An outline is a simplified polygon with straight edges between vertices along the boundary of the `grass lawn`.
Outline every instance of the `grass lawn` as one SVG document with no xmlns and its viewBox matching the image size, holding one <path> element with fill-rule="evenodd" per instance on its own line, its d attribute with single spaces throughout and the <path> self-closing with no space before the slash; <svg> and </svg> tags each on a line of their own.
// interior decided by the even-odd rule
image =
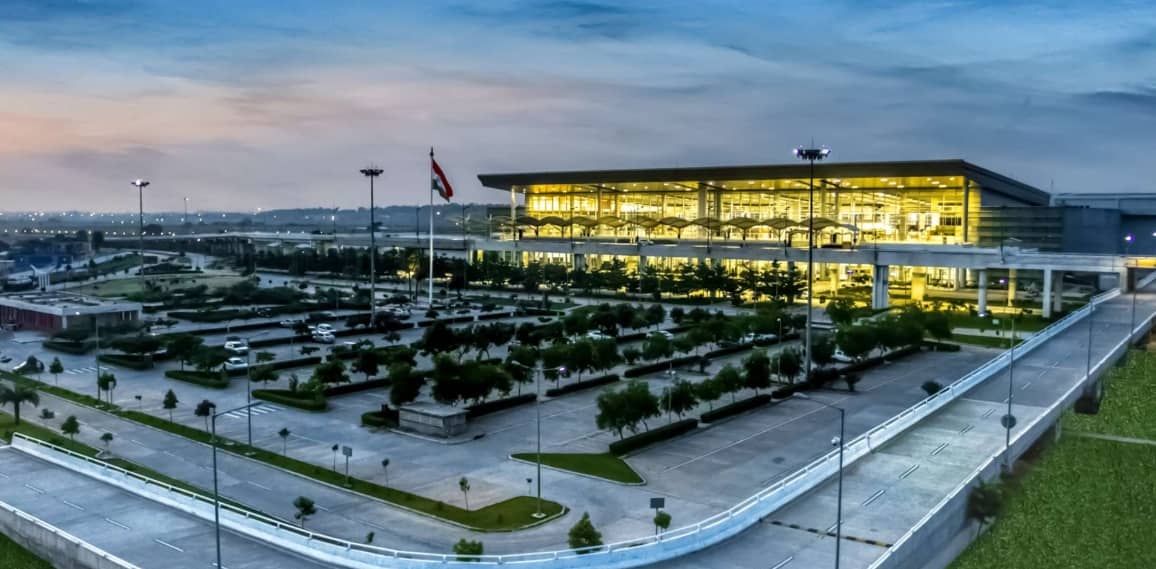
<svg viewBox="0 0 1156 569">
<path fill-rule="evenodd" d="M 1068 433 L 1060 444 L 1048 450 L 1011 492 L 1004 515 L 952 565 L 951 569 L 1035 569 L 1140 568 L 1153 567 L 1156 551 L 1152 522 L 1156 515 L 1156 486 L 1151 473 L 1156 470 L 1156 446 L 1134 444 L 1079 438 Z"/>
<path fill-rule="evenodd" d="M 216 288 L 232 286 L 245 279 L 239 276 L 229 275 L 150 275 L 148 280 L 163 283 L 171 292 L 203 284 L 207 285 L 211 291 Z M 140 279 L 134 275 L 125 278 L 86 284 L 67 289 L 70 292 L 101 297 L 119 297 L 140 292 Z"/>
<path fill-rule="evenodd" d="M 358 479 L 352 479 L 350 488 L 354 491 L 463 525 L 481 531 L 512 531 L 541 521 L 531 516 L 536 510 L 537 502 L 526 497 L 517 497 L 482 508 L 467 511 L 463 508 L 400 490 L 386 487 Z M 100 408 L 126 419 L 158 428 L 203 443 L 209 443 L 211 438 L 208 432 L 137 411 L 123 409 L 106 403 L 98 403 L 94 398 L 49 385 L 9 372 L 0 371 L 0 376 L 59 396 L 80 404 Z M 222 448 L 238 453 L 251 451 L 253 458 L 281 468 L 293 471 L 316 480 L 340 486 L 346 483 L 346 477 L 333 470 L 287 457 L 275 452 L 259 448 L 250 448 L 241 443 L 222 438 Z M 95 451 L 79 443 L 73 443 L 59 434 L 23 422 L 18 429 L 26 434 L 91 456 Z M 543 511 L 548 514 L 547 520 L 560 516 L 566 511 L 565 507 L 555 502 L 543 500 Z M 176 481 L 155 473 L 146 474 L 179 486 Z M 532 508 L 524 504 L 528 499 L 533 502 Z M 28 413 L 35 408 L 26 405 Z M 5 427 L 0 422 L 0 433 Z"/>
<path fill-rule="evenodd" d="M 1079 431 L 1116 435 L 1126 437 L 1156 440 L 1156 354 L 1135 350 L 1130 353 L 1126 364 L 1110 370 L 1099 415 L 1071 415 L 1066 418 L 1065 427 Z"/>
<path fill-rule="evenodd" d="M 618 482 L 635 484 L 644 482 L 641 476 L 622 459 L 610 454 L 558 453 L 543 453 L 541 456 L 543 465 Z M 513 458 L 530 462 L 536 462 L 537 453 L 519 453 L 512 455 Z"/>
<path fill-rule="evenodd" d="M 949 321 L 952 327 L 971 328 L 985 330 L 995 330 L 997 327 L 1010 332 L 1010 325 L 1009 316 L 1000 314 L 995 315 L 994 318 L 1000 321 L 998 326 L 991 322 L 992 317 L 982 318 L 978 316 L 960 312 L 949 313 Z M 1052 322 L 1037 315 L 1024 315 L 1016 318 L 1016 331 L 1039 331 Z"/>
<path fill-rule="evenodd" d="M 1005 336 L 997 337 L 953 333 L 951 338 L 948 341 L 966 344 L 1003 349 L 1009 348 L 1009 338 Z M 1017 338 L 1016 346 L 1024 341 L 1022 338 Z"/>
<path fill-rule="evenodd" d="M 0 569 L 53 569 L 51 564 L 35 556 L 2 534 L 0 534 Z"/>
</svg>

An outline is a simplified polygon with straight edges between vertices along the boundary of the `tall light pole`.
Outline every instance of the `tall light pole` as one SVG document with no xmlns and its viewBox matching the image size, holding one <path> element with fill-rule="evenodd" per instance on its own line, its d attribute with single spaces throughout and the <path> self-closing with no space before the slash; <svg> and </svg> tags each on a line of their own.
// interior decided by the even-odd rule
<svg viewBox="0 0 1156 569">
<path fill-rule="evenodd" d="M 251 359 L 252 351 L 250 347 L 251 340 L 260 336 L 270 333 L 273 330 L 268 330 L 249 336 L 245 337 L 246 355 L 246 384 L 247 406 L 252 404 L 251 394 L 252 376 L 252 361 Z M 247 427 L 247 443 L 250 448 L 248 452 L 252 452 L 253 443 L 252 438 L 252 416 L 251 411 L 246 411 Z"/>
<path fill-rule="evenodd" d="M 143 248 L 143 189 L 151 184 L 150 182 L 142 179 L 137 179 L 130 183 L 138 189 L 138 203 L 139 207 L 138 222 L 138 251 L 140 264 L 139 275 L 142 294 L 144 291 L 144 284 L 145 280 L 144 265 L 145 267 Z"/>
<path fill-rule="evenodd" d="M 838 411 L 840 421 L 839 434 L 837 438 L 832 439 L 832 445 L 838 447 L 838 476 L 837 511 L 835 553 L 835 569 L 839 569 L 840 565 L 842 510 L 843 479 L 845 428 L 845 409 L 810 397 L 803 392 L 794 393 L 794 397 L 811 401 Z"/>
<path fill-rule="evenodd" d="M 799 159 L 808 161 L 810 165 L 809 184 L 808 240 L 807 273 L 807 300 L 804 357 L 805 363 L 804 376 L 805 380 L 810 378 L 812 363 L 812 328 L 814 265 L 813 260 L 814 246 L 814 163 L 824 159 L 830 154 L 830 150 L 824 147 L 811 148 L 799 147 L 793 150 L 795 155 Z"/>
<path fill-rule="evenodd" d="M 261 402 L 247 404 L 243 406 L 212 414 L 211 419 L 211 436 L 212 458 L 213 482 L 214 517 L 216 552 L 216 568 L 223 568 L 220 535 L 221 537 L 220 524 L 220 501 L 218 481 L 218 469 L 217 452 L 218 444 L 215 427 L 217 418 L 222 415 L 244 409 L 248 412 L 251 411 L 251 407 L 259 406 Z"/>
<path fill-rule="evenodd" d="M 374 325 L 376 304 L 375 292 L 376 274 L 375 267 L 376 247 L 375 243 L 376 229 L 375 220 L 374 183 L 374 179 L 382 174 L 383 170 L 374 166 L 371 166 L 360 170 L 360 173 L 369 178 L 370 182 L 370 235 L 371 239 L 370 256 L 370 310 L 371 316 L 370 320 L 371 326 Z"/>
<path fill-rule="evenodd" d="M 535 518 L 541 518 L 545 517 L 542 507 L 541 436 L 541 384 L 544 379 L 545 371 L 552 371 L 556 373 L 565 373 L 566 369 L 563 365 L 555 368 L 531 367 L 516 361 L 510 360 L 512 364 L 537 373 L 538 379 L 536 383 L 536 401 L 535 405 L 536 417 L 536 455 L 537 493 L 537 511 L 531 515 Z"/>
<path fill-rule="evenodd" d="M 1124 239 L 1125 243 L 1125 253 L 1123 262 L 1125 273 L 1124 287 L 1131 285 L 1132 291 L 1131 313 L 1130 320 L 1130 326 L 1128 332 L 1129 349 L 1132 343 L 1132 337 L 1135 327 L 1136 299 L 1136 287 L 1131 274 L 1128 271 L 1128 257 L 1130 254 L 1130 247 L 1135 239 L 1133 234 L 1127 234 Z"/>
<path fill-rule="evenodd" d="M 1010 317 L 1011 321 L 1009 343 L 1010 343 L 1008 373 L 1009 377 L 1008 382 L 1007 410 L 1005 416 L 1000 419 L 1005 429 L 1005 454 L 1003 468 L 1006 473 L 1011 473 L 1010 432 L 1015 425 L 1016 420 L 1012 412 L 1012 400 L 1014 393 L 1014 364 L 1016 339 L 1015 326 L 1015 312 L 1013 311 Z M 999 324 L 997 319 L 993 323 Z"/>
</svg>

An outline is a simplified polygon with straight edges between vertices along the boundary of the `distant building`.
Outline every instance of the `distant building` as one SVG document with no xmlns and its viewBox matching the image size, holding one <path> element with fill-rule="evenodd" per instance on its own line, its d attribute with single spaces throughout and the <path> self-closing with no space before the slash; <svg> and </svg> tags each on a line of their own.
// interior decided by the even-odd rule
<svg viewBox="0 0 1156 569">
<path fill-rule="evenodd" d="M 70 328 L 92 328 L 96 322 L 103 326 L 113 326 L 141 319 L 142 304 L 132 302 L 108 300 L 63 292 L 23 292 L 0 296 L 0 322 L 6 329 L 29 329 L 49 331 L 58 331 Z"/>
</svg>

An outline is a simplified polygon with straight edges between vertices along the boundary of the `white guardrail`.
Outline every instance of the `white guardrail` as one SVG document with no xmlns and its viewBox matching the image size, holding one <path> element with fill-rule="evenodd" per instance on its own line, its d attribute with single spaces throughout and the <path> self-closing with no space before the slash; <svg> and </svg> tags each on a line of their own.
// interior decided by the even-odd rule
<svg viewBox="0 0 1156 569">
<path fill-rule="evenodd" d="M 92 559 L 96 559 L 95 563 L 107 567 L 114 567 L 120 569 L 141 569 L 140 567 L 92 545 L 87 542 L 5 502 L 0 501 L 0 515 L 9 518 L 4 520 L 0 524 L 10 527 L 14 531 L 28 531 L 27 526 L 22 530 L 21 524 L 26 524 L 57 537 L 72 547 L 76 547 L 90 555 Z M 74 556 L 77 552 L 70 551 Z"/>
<path fill-rule="evenodd" d="M 581 552 L 573 549 L 500 555 L 481 555 L 465 561 L 454 554 L 403 551 L 353 542 L 309 531 L 283 521 L 263 516 L 226 504 L 221 504 L 221 524 L 234 531 L 330 564 L 356 569 L 389 567 L 401 569 L 424 568 L 433 563 L 475 568 L 479 564 L 515 564 L 556 569 L 623 569 L 654 564 L 707 548 L 736 535 L 776 510 L 814 488 L 836 473 L 838 466 L 837 448 L 728 509 L 696 523 L 656 535 L 611 543 Z M 207 520 L 213 520 L 212 499 L 16 433 L 12 444 L 16 448 L 60 465 L 92 476 Z M 999 355 L 936 394 L 925 399 L 847 443 L 844 449 L 844 461 L 848 465 L 865 456 L 1001 370 L 1010 356 L 1010 350 Z M 1038 332 L 1013 350 L 1017 359 L 1081 319 L 1092 309 L 1086 306 Z M 1094 298 L 1097 304 L 1119 296 L 1117 289 Z"/>
<path fill-rule="evenodd" d="M 961 493 L 969 489 L 976 479 L 989 469 L 994 462 L 1002 457 L 1006 451 L 1001 447 L 990 454 L 988 458 L 950 492 L 911 528 L 897 540 L 878 558 L 867 569 L 879 569 L 885 567 L 893 557 L 902 553 L 902 548 L 925 526 Z M 1061 396 L 1011 438 L 1011 444 L 1017 443 L 1021 438 L 1034 431 L 1040 422 L 1052 416 L 1079 390 L 1084 389 L 1089 378 L 1095 375 L 1133 341 L 1137 332 L 1151 326 L 1156 314 L 1143 321 L 1103 356 L 1097 362 L 1087 373 Z M 1094 298 L 1090 304 L 1099 304 L 1120 295 L 1120 290 L 1114 290 Z M 1142 288 L 1156 281 L 1156 271 L 1138 283 L 1137 287 Z M 1091 310 L 1090 306 L 1080 310 Z"/>
</svg>

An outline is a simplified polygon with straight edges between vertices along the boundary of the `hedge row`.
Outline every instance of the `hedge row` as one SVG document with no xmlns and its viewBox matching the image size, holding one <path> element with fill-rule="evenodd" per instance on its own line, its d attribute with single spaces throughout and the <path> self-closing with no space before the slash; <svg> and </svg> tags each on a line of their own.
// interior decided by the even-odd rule
<svg viewBox="0 0 1156 569">
<path fill-rule="evenodd" d="M 101 354 L 98 359 L 102 362 L 117 366 L 140 371 L 154 368 L 151 360 L 137 357 L 117 354 Z"/>
<path fill-rule="evenodd" d="M 364 391 L 389 387 L 392 382 L 387 378 L 380 378 L 367 381 L 355 382 L 325 388 L 323 392 L 326 397 L 349 394 Z"/>
<path fill-rule="evenodd" d="M 269 365 L 273 370 L 279 370 L 292 368 L 311 365 L 316 365 L 322 362 L 323 358 L 319 356 L 310 356 L 293 359 L 282 360 L 271 362 L 267 364 L 253 364 L 257 366 Z"/>
<path fill-rule="evenodd" d="M 629 452 L 640 449 L 655 443 L 670 439 L 695 429 L 699 420 L 691 418 L 682 420 L 613 442 L 609 444 L 609 453 L 620 456 Z"/>
<path fill-rule="evenodd" d="M 293 407 L 309 411 L 325 411 L 327 407 L 327 402 L 323 393 L 302 393 L 281 389 L 258 389 L 252 391 L 252 396 L 258 399 Z"/>
<path fill-rule="evenodd" d="M 179 370 L 167 370 L 164 375 L 168 378 L 216 389 L 223 389 L 229 387 L 229 382 L 228 378 L 222 378 L 220 374 L 215 372 L 183 371 Z"/>
<path fill-rule="evenodd" d="M 397 418 L 385 415 L 379 411 L 371 411 L 361 414 L 361 424 L 368 427 L 389 428 L 396 428 L 398 424 Z"/>
<path fill-rule="evenodd" d="M 547 389 L 545 394 L 550 397 L 554 397 L 591 388 L 605 385 L 619 381 L 620 377 L 616 374 L 609 374 L 609 375 L 569 384 L 563 385 L 559 387 Z"/>
<path fill-rule="evenodd" d="M 962 348 L 960 344 L 944 342 L 930 341 L 923 342 L 923 347 L 932 351 L 951 352 L 959 352 Z"/>
<path fill-rule="evenodd" d="M 623 374 L 624 377 L 631 378 L 662 371 L 672 368 L 698 362 L 702 356 L 695 356 L 684 356 L 676 358 L 643 365 L 628 369 Z"/>
<path fill-rule="evenodd" d="M 469 419 L 474 419 L 492 413 L 535 401 L 537 399 L 537 395 L 533 393 L 524 394 L 485 402 L 473 405 L 466 408 Z"/>
<path fill-rule="evenodd" d="M 704 413 L 700 416 L 700 421 L 708 424 L 767 404 L 771 402 L 772 398 L 772 394 L 760 394 L 755 396 L 722 406 Z"/>
<path fill-rule="evenodd" d="M 95 342 L 90 341 L 80 342 L 73 342 L 46 340 L 41 345 L 46 349 L 57 351 L 74 355 L 82 355 L 88 353 L 95 346 Z"/>
<path fill-rule="evenodd" d="M 486 314 L 481 314 L 476 317 L 478 321 L 499 319 L 504 318 L 509 318 L 515 315 L 511 312 L 502 312 L 498 313 Z"/>
</svg>

